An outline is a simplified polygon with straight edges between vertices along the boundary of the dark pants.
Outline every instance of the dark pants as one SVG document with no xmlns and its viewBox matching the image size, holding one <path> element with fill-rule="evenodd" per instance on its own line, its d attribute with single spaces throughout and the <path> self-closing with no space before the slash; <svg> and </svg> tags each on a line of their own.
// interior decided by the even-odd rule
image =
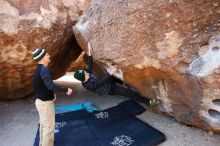
<svg viewBox="0 0 220 146">
<path fill-rule="evenodd" d="M 140 95 L 140 94 L 126 87 L 120 85 L 116 83 L 113 83 L 112 86 L 111 90 L 109 94 L 112 95 L 119 95 L 124 96 L 128 98 L 132 99 L 136 101 L 144 103 L 148 105 L 149 105 L 149 99 Z"/>
</svg>

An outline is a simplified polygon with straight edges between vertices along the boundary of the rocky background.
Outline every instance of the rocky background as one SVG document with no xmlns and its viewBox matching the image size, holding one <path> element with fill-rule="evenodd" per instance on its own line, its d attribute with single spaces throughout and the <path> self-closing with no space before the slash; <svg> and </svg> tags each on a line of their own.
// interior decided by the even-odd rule
<svg viewBox="0 0 220 146">
<path fill-rule="evenodd" d="M 153 98 L 159 98 L 162 104 L 153 110 L 171 115 L 181 122 L 187 124 L 196 126 L 201 128 L 220 131 L 220 79 L 219 81 L 220 73 L 220 0 L 199 0 L 195 1 L 187 0 L 122 0 L 115 1 L 107 0 L 93 0 L 91 5 L 73 28 L 76 38 L 81 47 L 85 49 L 88 41 L 94 46 L 94 57 L 97 63 L 104 67 L 108 68 L 113 65 L 117 67 L 118 71 L 115 75 L 129 85 L 138 91 L 143 95 Z"/>
<path fill-rule="evenodd" d="M 0 0 L 0 70 L 0 100 L 12 100 L 22 98 L 33 92 L 32 85 L 32 78 L 36 65 L 36 64 L 32 59 L 32 55 L 31 53 L 34 49 L 39 47 L 47 49 L 51 57 L 51 69 L 55 78 L 59 77 L 65 73 L 71 62 L 78 58 L 81 50 L 76 41 L 71 28 L 75 24 L 79 17 L 87 7 L 89 4 L 90 0 L 14 0 Z"/>
<path fill-rule="evenodd" d="M 59 1 L 19 1 L 1 0 L 0 18 L 0 37 L 1 41 L 0 50 L 0 66 L 2 70 L 0 78 L 0 99 L 12 99 L 21 98 L 32 92 L 31 85 L 31 79 L 34 68 L 34 63 L 31 59 L 31 51 L 38 46 L 48 48 L 52 58 L 51 68 L 53 72 L 57 77 L 63 74 L 72 62 L 75 69 L 81 66 L 79 62 L 83 62 L 83 56 L 81 48 L 87 53 L 87 43 L 90 42 L 94 49 L 93 55 L 96 63 L 100 67 L 107 70 L 113 66 L 117 67 L 118 71 L 114 75 L 128 85 L 143 95 L 152 98 L 160 98 L 161 104 L 151 110 L 160 113 L 165 113 L 175 117 L 179 121 L 186 124 L 213 131 L 220 131 L 220 77 L 220 0 L 214 0 L 116 0 L 92 0 L 88 7 L 89 1 L 71 1 L 65 0 Z M 74 34 L 71 31 L 72 25 Z"/>
</svg>

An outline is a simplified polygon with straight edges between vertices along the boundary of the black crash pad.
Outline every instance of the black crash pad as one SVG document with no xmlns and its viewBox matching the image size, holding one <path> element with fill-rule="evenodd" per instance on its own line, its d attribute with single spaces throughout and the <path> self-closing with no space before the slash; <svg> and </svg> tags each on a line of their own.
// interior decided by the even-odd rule
<svg viewBox="0 0 220 146">
<path fill-rule="evenodd" d="M 128 100 L 119 104 L 120 105 L 101 111 L 92 113 L 88 113 L 83 110 L 59 114 L 56 115 L 55 146 L 153 146 L 165 141 L 165 135 L 156 129 L 136 118 L 135 116 L 144 112 L 146 110 L 142 106 L 132 100 Z M 38 146 L 39 136 L 38 131 L 35 140 L 34 146 Z"/>
</svg>

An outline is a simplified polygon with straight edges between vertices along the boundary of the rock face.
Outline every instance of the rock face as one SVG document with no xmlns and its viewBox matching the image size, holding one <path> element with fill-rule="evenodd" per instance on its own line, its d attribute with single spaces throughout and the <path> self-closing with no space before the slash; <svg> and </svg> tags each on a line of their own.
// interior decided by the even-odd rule
<svg viewBox="0 0 220 146">
<path fill-rule="evenodd" d="M 76 38 L 81 47 L 86 51 L 87 49 L 87 42 L 90 42 L 94 48 L 94 57 L 97 63 L 102 66 L 108 68 L 114 65 L 118 68 L 118 73 L 113 74 L 145 96 L 153 98 L 160 98 L 161 104 L 153 109 L 154 111 L 163 112 L 174 117 L 181 122 L 190 125 L 213 131 L 220 131 L 220 35 L 220 0 L 198 0 L 194 1 L 186 0 L 119 0 L 115 1 L 109 0 L 92 0 L 91 5 L 73 28 Z"/>
<path fill-rule="evenodd" d="M 87 7 L 91 0 L 15 0 L 0 0 L 0 70 L 0 100 L 8 100 L 22 98 L 32 92 L 32 78 L 36 65 L 36 63 L 32 61 L 32 57 L 31 53 L 35 48 L 42 47 L 47 49 L 51 57 L 51 65 L 50 67 L 56 78 L 66 71 L 70 63 L 79 56 L 81 50 L 75 39 L 71 28 L 76 22 L 78 18 Z"/>
</svg>

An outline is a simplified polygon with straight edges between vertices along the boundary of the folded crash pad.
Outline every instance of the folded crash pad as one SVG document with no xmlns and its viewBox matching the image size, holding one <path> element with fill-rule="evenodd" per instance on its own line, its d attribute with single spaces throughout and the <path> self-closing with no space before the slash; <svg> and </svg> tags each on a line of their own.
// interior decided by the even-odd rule
<svg viewBox="0 0 220 146">
<path fill-rule="evenodd" d="M 56 106 L 55 108 L 57 112 L 60 111 L 73 111 L 80 110 L 84 110 L 84 109 L 88 111 L 88 112 L 99 111 L 93 104 L 92 102 L 87 102 L 80 104 L 76 104 L 61 106 Z"/>
</svg>

